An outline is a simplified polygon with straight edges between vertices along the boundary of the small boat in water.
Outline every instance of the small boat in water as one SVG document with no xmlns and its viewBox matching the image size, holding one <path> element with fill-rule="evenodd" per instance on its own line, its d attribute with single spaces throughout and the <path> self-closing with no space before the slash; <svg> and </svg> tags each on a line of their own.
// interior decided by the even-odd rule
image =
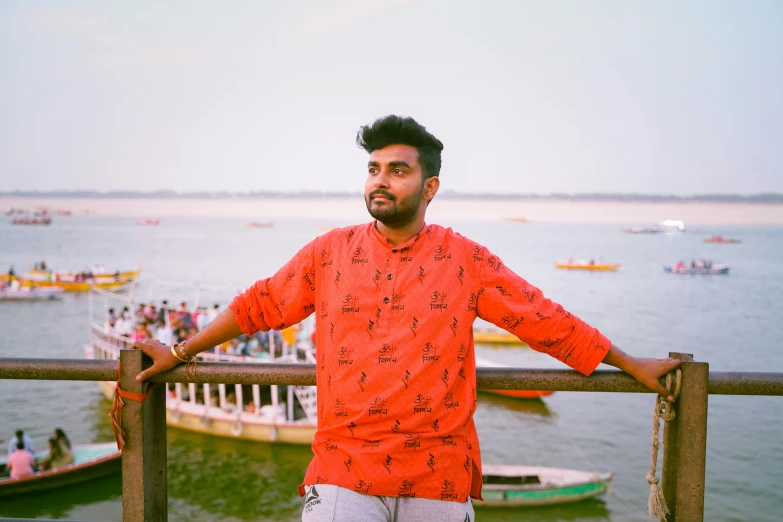
<svg viewBox="0 0 783 522">
<path fill-rule="evenodd" d="M 155 226 L 160 224 L 160 220 L 156 219 L 147 219 L 145 220 L 138 220 L 134 223 L 137 225 L 148 225 Z"/>
<path fill-rule="evenodd" d="M 47 215 L 42 217 L 32 217 L 16 218 L 11 221 L 11 224 L 16 225 L 50 225 L 52 220 Z"/>
<path fill-rule="evenodd" d="M 726 264 L 715 264 L 708 267 L 698 267 L 700 266 L 693 267 L 685 265 L 678 266 L 677 264 L 674 265 L 664 265 L 664 269 L 665 273 L 683 274 L 721 275 L 728 274 L 730 266 Z"/>
<path fill-rule="evenodd" d="M 504 390 L 479 390 L 483 392 L 509 397 L 521 399 L 539 399 L 543 397 L 548 396 L 554 393 L 552 390 Z M 477 368 L 504 368 L 508 366 L 498 363 L 477 357 L 475 358 Z"/>
<path fill-rule="evenodd" d="M 22 287 L 16 290 L 8 288 L 0 289 L 0 301 L 31 301 L 52 300 L 60 298 L 66 290 L 60 287 Z"/>
<path fill-rule="evenodd" d="M 705 243 L 731 244 L 740 244 L 742 240 L 736 239 L 725 238 L 721 236 L 713 236 L 709 238 L 704 238 L 703 241 Z"/>
<path fill-rule="evenodd" d="M 27 277 L 32 280 L 39 281 L 70 282 L 84 282 L 88 280 L 99 283 L 110 282 L 121 279 L 130 280 L 138 278 L 141 270 L 121 271 L 110 272 L 102 271 L 81 272 L 65 270 L 58 270 L 52 271 L 37 269 L 32 269 L 27 272 Z"/>
<path fill-rule="evenodd" d="M 613 264 L 599 264 L 579 263 L 575 264 L 569 263 L 556 263 L 555 266 L 559 269 L 579 270 L 596 271 L 614 271 L 618 270 L 621 265 L 617 263 Z"/>
<path fill-rule="evenodd" d="M 522 217 L 503 217 L 502 219 L 505 221 L 517 222 L 522 223 L 527 223 L 530 221 L 526 218 Z"/>
<path fill-rule="evenodd" d="M 121 454 L 115 442 L 81 445 L 73 446 L 74 463 L 50 470 L 36 472 L 32 475 L 18 479 L 10 479 L 6 468 L 7 458 L 5 452 L 0 458 L 0 498 L 7 497 L 15 497 L 23 494 L 34 493 L 81 483 L 119 472 L 121 468 Z M 35 461 L 41 459 L 45 454 L 38 454 Z"/>
<path fill-rule="evenodd" d="M 606 492 L 612 477 L 612 473 L 598 473 L 568 469 L 527 466 L 482 464 L 483 487 L 482 494 L 484 501 L 477 505 L 484 507 L 503 507 L 536 506 L 573 503 L 597 496 Z"/>
<path fill-rule="evenodd" d="M 627 233 L 642 234 L 667 233 L 681 233 L 685 231 L 685 226 L 683 221 L 679 220 L 666 220 L 650 227 L 631 227 L 620 230 Z"/>
<path fill-rule="evenodd" d="M 252 228 L 269 228 L 273 227 L 273 222 L 251 222 L 249 223 L 248 223 L 247 227 Z"/>
</svg>

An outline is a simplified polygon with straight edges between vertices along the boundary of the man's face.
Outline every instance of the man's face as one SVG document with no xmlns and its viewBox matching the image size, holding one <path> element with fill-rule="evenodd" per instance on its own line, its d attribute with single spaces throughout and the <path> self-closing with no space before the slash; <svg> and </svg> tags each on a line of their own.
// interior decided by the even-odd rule
<svg viewBox="0 0 783 522">
<path fill-rule="evenodd" d="M 387 226 L 400 227 L 410 223 L 426 208 L 426 204 L 434 195 L 430 196 L 427 184 L 423 179 L 422 169 L 418 161 L 418 150 L 412 146 L 396 144 L 372 152 L 368 162 L 368 174 L 365 186 L 365 199 L 367 208 L 371 216 Z"/>
</svg>

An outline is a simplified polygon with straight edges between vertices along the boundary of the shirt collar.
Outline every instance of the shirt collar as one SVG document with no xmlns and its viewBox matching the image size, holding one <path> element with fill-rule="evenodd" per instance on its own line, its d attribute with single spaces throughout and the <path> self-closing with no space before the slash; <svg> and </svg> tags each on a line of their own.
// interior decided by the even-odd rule
<svg viewBox="0 0 783 522">
<path fill-rule="evenodd" d="M 377 228 L 377 220 L 374 220 L 370 225 L 371 234 L 385 247 L 389 249 L 398 250 L 409 249 L 427 233 L 429 226 L 425 222 L 419 233 L 418 233 L 403 244 L 397 245 L 392 245 L 385 236 L 380 233 Z"/>
</svg>

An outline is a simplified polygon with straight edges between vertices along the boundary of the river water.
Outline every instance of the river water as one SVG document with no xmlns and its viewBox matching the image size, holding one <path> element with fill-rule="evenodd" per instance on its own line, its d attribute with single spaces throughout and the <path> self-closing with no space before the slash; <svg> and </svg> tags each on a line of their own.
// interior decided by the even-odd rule
<svg viewBox="0 0 783 522">
<path fill-rule="evenodd" d="M 783 268 L 783 227 L 691 227 L 682 235 L 632 235 L 620 233 L 621 224 L 516 223 L 501 221 L 440 222 L 487 246 L 518 273 L 611 338 L 613 342 L 634 355 L 664 356 L 670 351 L 692 353 L 718 371 L 781 371 Z M 248 229 L 244 220 L 223 218 L 167 218 L 157 227 L 136 226 L 132 218 L 76 216 L 58 219 L 49 227 L 23 227 L 0 223 L 0 269 L 23 272 L 44 258 L 50 267 L 79 269 L 99 262 L 110 270 L 143 267 L 143 281 L 135 292 L 175 301 L 193 294 L 187 289 L 163 286 L 163 281 L 200 281 L 220 288 L 201 292 L 204 304 L 226 303 L 235 292 L 268 275 L 319 232 L 318 227 L 350 224 L 327 220 L 277 220 L 272 229 Z M 610 495 L 570 506 L 521 510 L 476 509 L 478 521 L 645 521 L 651 420 L 654 399 L 651 394 L 598 394 L 558 392 L 538 403 L 480 395 L 476 419 L 485 462 L 555 466 L 615 473 Z M 309 448 L 225 440 L 168 429 L 169 520 L 299 520 L 302 502 L 295 490 L 311 457 Z M 706 503 L 706 521 L 778 521 L 783 504 L 783 450 L 779 441 L 783 406 L 779 398 L 711 396 L 709 406 Z M 15 429 L 24 429 L 41 449 L 54 426 L 64 428 L 74 443 L 112 440 L 108 404 L 94 382 L 0 381 L 0 438 L 10 439 Z M 80 358 L 87 335 L 87 295 L 72 294 L 53 302 L 0 304 L 0 357 Z M 61 518 L 84 520 L 121 520 L 120 477 L 114 478 L 27 497 L 0 500 L 0 517 Z M 479 356 L 514 366 L 562 368 L 559 362 L 527 349 L 476 346 Z M 732 265 L 729 276 L 683 276 L 664 274 L 662 264 L 701 258 Z M 553 262 L 571 257 L 623 263 L 615 274 L 555 270 Z M 714 234 L 743 239 L 740 245 L 703 244 L 702 238 Z"/>
</svg>

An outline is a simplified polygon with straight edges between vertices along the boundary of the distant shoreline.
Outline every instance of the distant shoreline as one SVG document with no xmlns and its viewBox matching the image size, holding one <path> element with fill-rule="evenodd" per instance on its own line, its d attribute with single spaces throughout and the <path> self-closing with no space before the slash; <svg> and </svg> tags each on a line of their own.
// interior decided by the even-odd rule
<svg viewBox="0 0 783 522">
<path fill-rule="evenodd" d="M 428 210 L 427 218 L 429 222 L 500 221 L 510 218 L 523 218 L 532 222 L 597 223 L 615 224 L 624 226 L 647 225 L 667 219 L 685 220 L 686 225 L 783 225 L 783 204 L 766 204 L 687 201 L 665 202 L 545 200 L 491 200 L 442 198 L 438 195 Z M 124 217 L 138 219 L 164 219 L 170 217 L 203 217 L 244 219 L 248 221 L 268 221 L 278 219 L 321 219 L 325 225 L 342 225 L 370 221 L 362 196 L 358 194 L 350 197 L 312 198 L 136 198 L 16 197 L 0 196 L 0 211 L 4 212 L 11 208 L 22 208 L 31 211 L 40 207 L 69 210 L 76 216 Z M 68 218 L 55 216 L 55 221 Z M 512 223 L 521 227 L 525 223 Z"/>
<path fill-rule="evenodd" d="M 442 200 L 475 201 L 607 202 L 618 203 L 636 202 L 657 203 L 719 203 L 783 205 L 783 194 L 775 193 L 764 193 L 743 195 L 737 194 L 700 194 L 685 196 L 658 194 L 606 194 L 602 193 L 582 194 L 572 194 L 556 193 L 544 195 L 528 194 L 461 193 L 448 190 L 440 190 L 438 197 Z M 306 199 L 327 200 L 355 198 L 363 196 L 360 192 L 335 192 L 327 193 L 302 191 L 296 192 L 248 192 L 244 193 L 212 192 L 179 193 L 172 191 L 139 192 L 135 191 L 14 191 L 0 193 L 0 198 L 51 198 L 104 199 L 147 199 L 244 200 Z"/>
</svg>

